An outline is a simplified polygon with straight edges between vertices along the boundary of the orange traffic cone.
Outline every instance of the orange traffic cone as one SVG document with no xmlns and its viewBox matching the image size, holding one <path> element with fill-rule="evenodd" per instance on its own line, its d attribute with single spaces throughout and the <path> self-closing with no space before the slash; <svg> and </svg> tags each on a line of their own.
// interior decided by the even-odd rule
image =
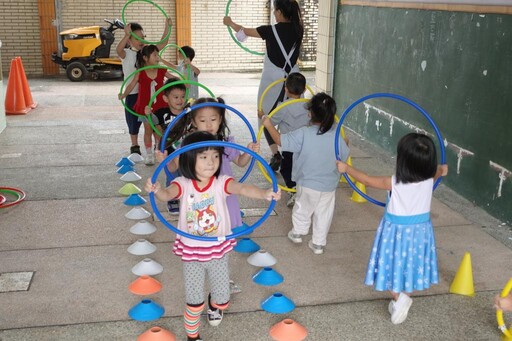
<svg viewBox="0 0 512 341">
<path fill-rule="evenodd" d="M 26 105 L 24 96 L 23 87 L 21 79 L 19 72 L 18 63 L 19 63 L 18 59 L 12 59 L 10 69 L 8 81 L 5 98 L 5 113 L 8 115 L 13 115 L 26 114 L 32 109 Z"/>
<path fill-rule="evenodd" d="M 357 192 L 354 190 L 351 197 L 351 200 L 358 203 L 363 203 L 367 202 L 367 200 Z M 362 193 L 366 194 L 366 188 L 364 184 L 359 182 L 356 182 L 356 186 Z"/>
<path fill-rule="evenodd" d="M 24 99 L 25 97 L 25 103 L 26 107 L 35 108 L 37 107 L 37 103 L 33 101 L 30 88 L 28 82 L 24 69 L 22 62 L 21 57 L 15 57 L 18 61 L 18 73 L 20 77 L 23 89 Z"/>
</svg>

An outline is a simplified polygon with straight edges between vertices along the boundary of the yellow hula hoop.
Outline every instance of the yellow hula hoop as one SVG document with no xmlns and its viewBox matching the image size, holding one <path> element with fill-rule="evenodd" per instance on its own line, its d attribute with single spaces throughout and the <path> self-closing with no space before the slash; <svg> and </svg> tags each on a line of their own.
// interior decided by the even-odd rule
<svg viewBox="0 0 512 341">
<path fill-rule="evenodd" d="M 263 101 L 265 96 L 270 89 L 277 84 L 280 83 L 284 82 L 286 79 L 287 78 L 281 78 L 269 84 L 262 94 L 259 101 L 258 106 L 258 110 L 262 110 Z M 312 94 L 310 95 L 314 95 L 314 92 L 309 85 L 306 84 L 306 89 Z"/>
<path fill-rule="evenodd" d="M 305 103 L 309 102 L 309 99 L 304 98 L 300 98 L 284 102 L 279 105 L 267 115 L 270 119 L 274 115 L 280 110 L 288 105 L 301 102 Z M 261 163 L 258 163 L 258 167 L 265 178 L 268 182 L 272 183 L 272 180 L 268 174 L 263 167 Z M 278 184 L 278 186 L 281 190 L 292 193 L 296 193 L 296 189 L 287 187 L 282 185 Z M 265 126 L 261 125 L 258 132 L 256 140 L 259 144 L 261 137 L 264 127 Z M 344 139 L 345 137 L 345 132 L 342 126 L 341 128 L 341 134 Z M 335 121 L 338 122 L 339 118 L 335 115 Z"/>
<path fill-rule="evenodd" d="M 503 316 L 503 311 L 501 310 L 497 310 L 496 313 L 496 317 L 498 325 L 498 327 L 506 337 L 508 339 L 512 339 L 512 327 L 509 329 L 507 329 Z M 502 291 L 500 297 L 505 297 L 509 294 L 512 289 L 512 279 L 511 277 Z"/>
</svg>

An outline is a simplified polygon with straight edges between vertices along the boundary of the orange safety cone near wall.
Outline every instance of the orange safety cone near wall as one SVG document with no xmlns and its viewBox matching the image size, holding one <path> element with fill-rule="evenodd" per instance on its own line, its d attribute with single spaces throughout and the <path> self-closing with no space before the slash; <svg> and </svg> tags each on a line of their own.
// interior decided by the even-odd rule
<svg viewBox="0 0 512 341">
<path fill-rule="evenodd" d="M 27 114 L 31 109 L 31 107 L 26 105 L 25 100 L 22 81 L 19 72 L 19 68 L 18 66 L 19 60 L 15 58 L 11 60 L 11 64 L 5 98 L 5 113 L 8 115 L 12 115 Z"/>
<path fill-rule="evenodd" d="M 37 102 L 34 102 L 28 82 L 24 69 L 21 57 L 15 57 L 18 61 L 18 73 L 19 73 L 22 84 L 24 97 L 25 99 L 25 105 L 28 107 L 32 108 L 32 109 L 37 107 Z"/>
</svg>

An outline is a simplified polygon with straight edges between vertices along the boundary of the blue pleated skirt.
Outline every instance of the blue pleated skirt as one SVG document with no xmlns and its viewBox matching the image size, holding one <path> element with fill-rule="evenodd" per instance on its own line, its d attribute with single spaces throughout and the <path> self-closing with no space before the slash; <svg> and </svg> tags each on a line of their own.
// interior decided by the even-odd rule
<svg viewBox="0 0 512 341">
<path fill-rule="evenodd" d="M 376 233 L 368 264 L 365 281 L 366 285 L 374 286 L 377 291 L 392 291 L 398 293 L 403 291 L 409 293 L 426 289 L 432 284 L 438 284 L 438 273 L 437 258 L 434 233 L 429 213 L 413 216 L 397 216 L 385 212 Z"/>
</svg>

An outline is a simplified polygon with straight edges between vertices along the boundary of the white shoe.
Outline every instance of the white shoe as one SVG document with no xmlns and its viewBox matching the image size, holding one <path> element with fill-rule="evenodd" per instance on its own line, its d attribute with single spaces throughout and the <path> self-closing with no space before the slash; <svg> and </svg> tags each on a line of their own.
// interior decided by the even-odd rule
<svg viewBox="0 0 512 341">
<path fill-rule="evenodd" d="M 286 202 L 287 207 L 292 208 L 293 208 L 293 207 L 295 203 L 295 201 L 296 193 L 290 193 L 290 197 L 287 202 L 287 204 Z"/>
<path fill-rule="evenodd" d="M 391 316 L 391 322 L 394 324 L 399 324 L 405 321 L 407 317 L 409 309 L 412 304 L 412 299 L 407 295 L 403 293 L 400 293 L 399 297 L 395 304 L 394 305 L 394 309 Z"/>
<path fill-rule="evenodd" d="M 319 255 L 324 253 L 324 247 L 320 245 L 314 244 L 311 239 L 308 243 L 308 247 L 312 250 L 314 254 Z"/>
<path fill-rule="evenodd" d="M 296 244 L 298 244 L 302 243 L 302 236 L 298 234 L 294 234 L 292 229 L 291 231 L 290 229 L 287 236 L 289 240 Z"/>
<path fill-rule="evenodd" d="M 394 310 L 394 306 L 396 302 L 393 300 L 392 300 L 389 302 L 388 309 L 389 312 L 391 316 L 392 315 Z"/>
<path fill-rule="evenodd" d="M 154 165 L 155 161 L 155 158 L 154 153 L 149 153 L 146 155 L 145 164 L 145 165 L 150 166 Z"/>
</svg>

